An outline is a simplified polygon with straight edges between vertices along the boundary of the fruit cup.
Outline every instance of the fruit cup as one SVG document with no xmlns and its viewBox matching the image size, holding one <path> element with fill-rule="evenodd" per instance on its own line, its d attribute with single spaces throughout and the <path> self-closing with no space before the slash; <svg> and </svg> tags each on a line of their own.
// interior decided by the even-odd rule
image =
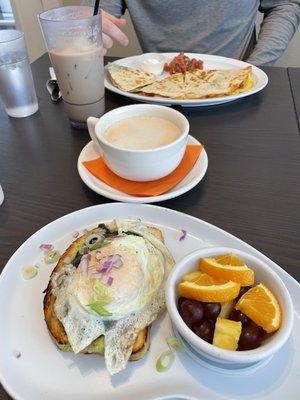
<svg viewBox="0 0 300 400">
<path fill-rule="evenodd" d="M 199 356 L 207 362 L 211 362 L 218 367 L 225 369 L 241 369 L 249 367 L 269 358 L 282 347 L 290 336 L 293 324 L 293 305 L 288 291 L 283 282 L 267 263 L 245 252 L 235 249 L 223 247 L 215 247 L 198 250 L 190 254 L 181 260 L 174 268 L 168 280 L 166 287 L 166 296 L 167 308 L 174 327 L 185 341 L 194 349 Z M 254 272 L 254 285 L 261 283 L 271 290 L 276 297 L 280 306 L 282 316 L 281 327 L 275 332 L 266 336 L 259 347 L 251 350 L 238 351 L 226 350 L 209 343 L 198 336 L 188 326 L 183 320 L 178 311 L 178 287 L 184 275 L 195 271 L 199 271 L 199 261 L 204 258 L 215 257 L 230 253 L 236 255 L 243 260 Z M 223 330 L 229 324 L 221 318 L 218 322 L 218 329 Z M 234 294 L 236 288 L 230 286 L 227 291 Z M 234 324 L 228 323 L 234 326 L 230 329 L 238 329 L 238 323 Z M 205 330 L 207 327 L 200 324 L 199 329 Z M 211 278 L 203 276 L 204 281 Z M 202 282 L 205 284 L 212 284 L 209 282 Z M 204 301 L 214 301 L 208 299 Z M 221 292 L 218 296 L 222 296 Z"/>
</svg>

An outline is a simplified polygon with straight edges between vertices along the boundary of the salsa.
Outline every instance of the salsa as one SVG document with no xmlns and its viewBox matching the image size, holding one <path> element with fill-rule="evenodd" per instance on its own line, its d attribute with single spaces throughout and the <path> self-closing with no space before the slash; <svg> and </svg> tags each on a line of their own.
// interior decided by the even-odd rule
<svg viewBox="0 0 300 400">
<path fill-rule="evenodd" d="M 198 69 L 203 69 L 203 62 L 204 61 L 193 58 L 192 59 L 187 56 L 182 52 L 181 51 L 178 55 L 173 58 L 170 63 L 165 63 L 164 67 L 164 71 L 169 73 L 171 74 L 180 73 L 184 73 L 188 71 L 192 72 Z"/>
</svg>

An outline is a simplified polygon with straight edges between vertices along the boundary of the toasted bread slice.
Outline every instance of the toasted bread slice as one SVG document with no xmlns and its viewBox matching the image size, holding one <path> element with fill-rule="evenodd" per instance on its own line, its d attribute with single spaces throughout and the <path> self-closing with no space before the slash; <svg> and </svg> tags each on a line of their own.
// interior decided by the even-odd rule
<svg viewBox="0 0 300 400">
<path fill-rule="evenodd" d="M 58 347 L 67 351 L 66 349 L 71 350 L 66 333 L 63 326 L 55 314 L 54 307 L 56 299 L 52 292 L 52 287 L 51 278 L 55 272 L 59 272 L 64 265 L 64 260 L 67 258 L 73 260 L 75 257 L 79 248 L 84 244 L 88 236 L 97 232 L 98 228 L 89 231 L 74 241 L 67 249 L 61 257 L 51 274 L 49 282 L 45 292 L 44 303 L 44 315 L 46 324 L 50 333 Z M 130 358 L 131 361 L 137 360 L 143 357 L 149 348 L 149 337 L 150 325 L 139 332 L 133 347 L 132 354 Z M 148 227 L 150 233 L 162 242 L 164 243 L 162 232 L 158 229 L 153 227 Z M 91 348 L 91 352 L 88 347 L 85 353 L 91 353 L 95 352 L 92 345 Z M 100 354 L 104 351 L 96 351 Z"/>
</svg>

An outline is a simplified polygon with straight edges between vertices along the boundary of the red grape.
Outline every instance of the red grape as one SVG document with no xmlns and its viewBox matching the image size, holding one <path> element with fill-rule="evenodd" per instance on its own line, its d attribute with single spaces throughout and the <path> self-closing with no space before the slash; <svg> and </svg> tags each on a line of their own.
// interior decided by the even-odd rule
<svg viewBox="0 0 300 400">
<path fill-rule="evenodd" d="M 181 302 L 181 304 L 179 310 L 179 312 L 182 318 L 187 325 L 190 326 L 193 324 L 200 322 L 202 319 L 204 314 L 203 307 L 201 302 L 194 300 L 186 299 Z"/>
<path fill-rule="evenodd" d="M 184 297 L 179 297 L 178 300 L 178 307 L 179 309 L 181 305 L 184 300 L 186 300 L 186 298 Z"/>
<path fill-rule="evenodd" d="M 207 303 L 203 302 L 202 304 L 204 309 L 204 317 L 207 319 L 215 320 L 218 316 L 220 314 L 221 308 L 221 304 L 219 303 Z"/>
<path fill-rule="evenodd" d="M 251 321 L 245 314 L 240 311 L 236 309 L 233 309 L 230 314 L 228 318 L 231 320 L 235 321 L 239 321 L 242 323 L 243 327 L 249 325 L 250 325 Z"/>
<path fill-rule="evenodd" d="M 263 338 L 262 330 L 257 325 L 253 324 L 252 325 L 244 327 L 242 329 L 238 344 L 239 346 L 239 350 L 250 350 L 259 347 Z"/>
<path fill-rule="evenodd" d="M 234 300 L 238 301 L 242 295 L 246 293 L 250 288 L 251 290 L 251 286 L 243 286 L 245 287 L 241 287 L 238 295 L 236 299 Z"/>
<path fill-rule="evenodd" d="M 215 323 L 211 320 L 203 320 L 203 321 L 197 324 L 193 325 L 192 329 L 197 336 L 210 343 L 212 343 L 214 334 Z"/>
</svg>

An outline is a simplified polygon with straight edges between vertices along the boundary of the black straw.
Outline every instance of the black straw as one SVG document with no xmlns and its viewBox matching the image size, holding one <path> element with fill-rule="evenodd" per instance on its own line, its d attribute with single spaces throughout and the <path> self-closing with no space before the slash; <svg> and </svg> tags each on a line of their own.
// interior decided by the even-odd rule
<svg viewBox="0 0 300 400">
<path fill-rule="evenodd" d="M 94 16 L 98 14 L 99 8 L 99 4 L 100 0 L 95 0 L 94 10 L 93 14 Z"/>
</svg>

